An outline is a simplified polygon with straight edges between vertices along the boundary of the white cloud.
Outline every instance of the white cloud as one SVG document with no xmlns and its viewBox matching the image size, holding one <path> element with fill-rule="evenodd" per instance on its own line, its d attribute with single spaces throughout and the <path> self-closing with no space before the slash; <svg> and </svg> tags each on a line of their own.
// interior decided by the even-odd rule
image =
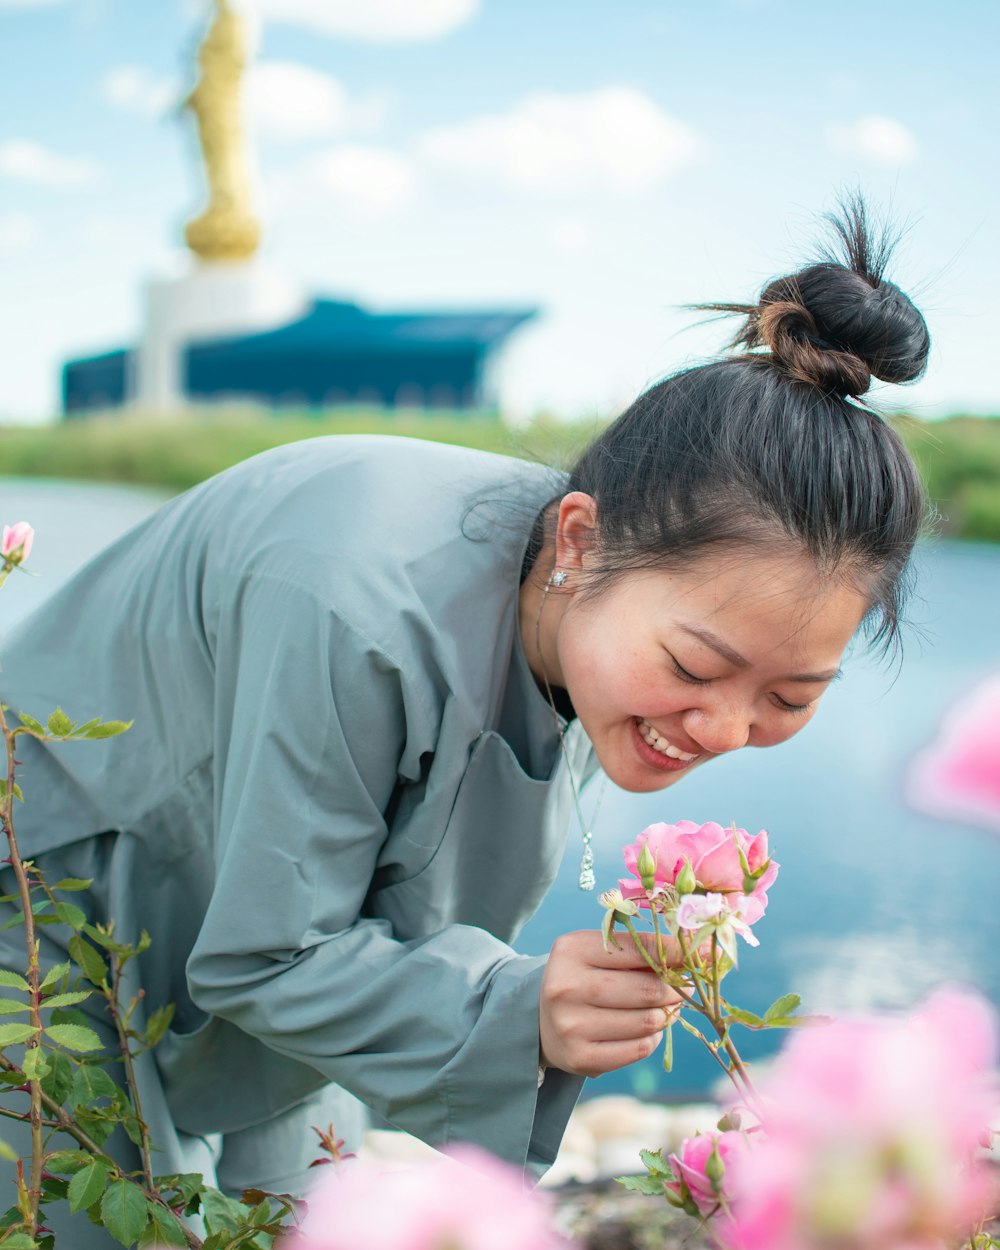
<svg viewBox="0 0 1000 1250">
<path fill-rule="evenodd" d="M 303 168 L 305 185 L 324 195 L 350 214 L 362 220 L 394 216 L 408 208 L 416 197 L 417 179 L 412 163 L 405 157 L 386 149 L 369 146 L 348 144 L 329 149 L 310 158 Z"/>
<path fill-rule="evenodd" d="M 251 112 L 260 134 L 272 137 L 288 139 L 327 137 L 341 131 L 348 125 L 350 110 L 347 95 L 341 85 L 329 75 L 297 63 L 286 61 L 262 61 L 253 66 L 249 76 L 249 95 Z"/>
<path fill-rule="evenodd" d="M 530 191 L 571 192 L 593 189 L 636 191 L 653 183 L 697 154 L 701 145 L 693 130 L 663 112 L 651 99 L 635 89 L 622 87 L 604 89 L 588 94 L 537 93 L 525 98 L 510 113 L 476 118 L 452 127 L 442 127 L 426 133 L 419 146 L 425 156 L 442 164 L 488 175 Z"/>
<path fill-rule="evenodd" d="M 377 41 L 409 41 L 438 38 L 451 32 L 470 20 L 479 8 L 479 0 L 241 0 L 241 7 L 269 21 L 308 27 L 328 34 Z"/>
<path fill-rule="evenodd" d="M 572 254 L 578 254 L 591 248 L 593 241 L 592 231 L 585 222 L 574 218 L 561 218 L 551 222 L 549 228 L 549 237 L 552 243 L 558 250 Z"/>
<path fill-rule="evenodd" d="M 28 140 L 10 140 L 0 145 L 0 174 L 18 181 L 53 187 L 65 187 L 85 185 L 96 180 L 98 169 L 97 165 L 88 159 L 62 156 Z"/>
<path fill-rule="evenodd" d="M 827 141 L 832 150 L 854 156 L 859 156 L 874 163 L 888 165 L 898 165 L 911 162 L 917 156 L 918 146 L 913 133 L 899 122 L 889 117 L 880 115 L 869 115 L 860 118 L 851 124 L 830 126 L 827 131 Z"/>
<path fill-rule="evenodd" d="M 20 252 L 30 249 L 40 238 L 40 230 L 34 218 L 24 213 L 11 213 L 0 217 L 0 252 Z"/>
<path fill-rule="evenodd" d="M 179 106 L 182 101 L 182 91 L 180 85 L 174 80 L 156 77 L 140 66 L 124 65 L 110 70 L 103 78 L 101 84 L 102 94 L 107 101 L 117 107 L 151 116 L 163 115 L 169 108 Z"/>
</svg>

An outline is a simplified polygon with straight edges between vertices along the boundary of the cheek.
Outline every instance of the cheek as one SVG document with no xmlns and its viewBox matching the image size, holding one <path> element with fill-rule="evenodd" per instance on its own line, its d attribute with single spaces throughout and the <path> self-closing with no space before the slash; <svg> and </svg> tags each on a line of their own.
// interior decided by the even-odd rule
<svg viewBox="0 0 1000 1250">
<path fill-rule="evenodd" d="M 782 712 L 774 708 L 773 716 L 768 718 L 760 727 L 760 731 L 755 737 L 751 745 L 762 746 L 773 746 L 789 740 L 802 730 L 814 716 L 817 709 L 813 707 L 809 712 L 796 715 Z"/>
</svg>

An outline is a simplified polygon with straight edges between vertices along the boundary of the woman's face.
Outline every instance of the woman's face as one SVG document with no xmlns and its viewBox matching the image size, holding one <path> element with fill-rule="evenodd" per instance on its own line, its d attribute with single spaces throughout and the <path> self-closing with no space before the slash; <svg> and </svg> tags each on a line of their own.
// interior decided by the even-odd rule
<svg viewBox="0 0 1000 1250">
<path fill-rule="evenodd" d="M 640 571 L 623 574 L 607 591 L 592 599 L 573 593 L 574 579 L 585 573 L 590 557 L 584 554 L 559 595 L 550 591 L 541 613 L 552 612 L 545 654 L 549 680 L 566 688 L 607 776 L 626 791 L 647 792 L 665 788 L 713 758 L 746 746 L 772 746 L 791 737 L 807 724 L 828 684 L 838 676 L 842 655 L 869 605 L 859 590 L 837 581 L 821 581 L 809 556 L 775 546 L 775 555 L 747 550 L 735 556 L 706 555 L 684 572 Z"/>
</svg>

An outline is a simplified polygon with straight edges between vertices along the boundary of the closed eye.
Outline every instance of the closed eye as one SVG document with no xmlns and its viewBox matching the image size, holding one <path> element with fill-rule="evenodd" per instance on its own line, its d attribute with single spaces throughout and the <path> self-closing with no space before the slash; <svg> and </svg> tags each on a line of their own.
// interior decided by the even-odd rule
<svg viewBox="0 0 1000 1250">
<path fill-rule="evenodd" d="M 679 664 L 675 657 L 668 652 L 675 675 L 684 681 L 698 685 L 705 685 L 710 683 L 714 679 L 710 678 L 699 677 L 693 674 Z"/>
<path fill-rule="evenodd" d="M 792 714 L 803 714 L 811 710 L 816 700 L 803 704 L 797 704 L 791 703 L 784 699 L 779 695 L 775 693 L 772 697 L 779 708 Z"/>
</svg>

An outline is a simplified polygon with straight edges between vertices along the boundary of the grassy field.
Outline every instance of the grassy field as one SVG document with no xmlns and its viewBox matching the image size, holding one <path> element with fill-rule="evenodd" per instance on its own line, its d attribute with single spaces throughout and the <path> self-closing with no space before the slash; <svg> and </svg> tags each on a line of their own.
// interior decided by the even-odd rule
<svg viewBox="0 0 1000 1250">
<path fill-rule="evenodd" d="M 273 414 L 242 410 L 207 410 L 183 420 L 145 420 L 117 415 L 41 426 L 0 426 L 0 475 L 83 479 L 153 485 L 180 491 L 249 456 L 279 444 L 329 433 L 374 433 L 412 436 L 459 444 L 566 466 L 600 428 L 600 420 L 564 423 L 540 418 L 528 426 L 511 430 L 495 416 L 340 410 L 334 415 Z M 938 529 L 948 536 L 1000 542 L 1000 418 L 958 417 L 930 423 L 901 418 L 897 424 L 918 462 L 939 515 Z"/>
</svg>

